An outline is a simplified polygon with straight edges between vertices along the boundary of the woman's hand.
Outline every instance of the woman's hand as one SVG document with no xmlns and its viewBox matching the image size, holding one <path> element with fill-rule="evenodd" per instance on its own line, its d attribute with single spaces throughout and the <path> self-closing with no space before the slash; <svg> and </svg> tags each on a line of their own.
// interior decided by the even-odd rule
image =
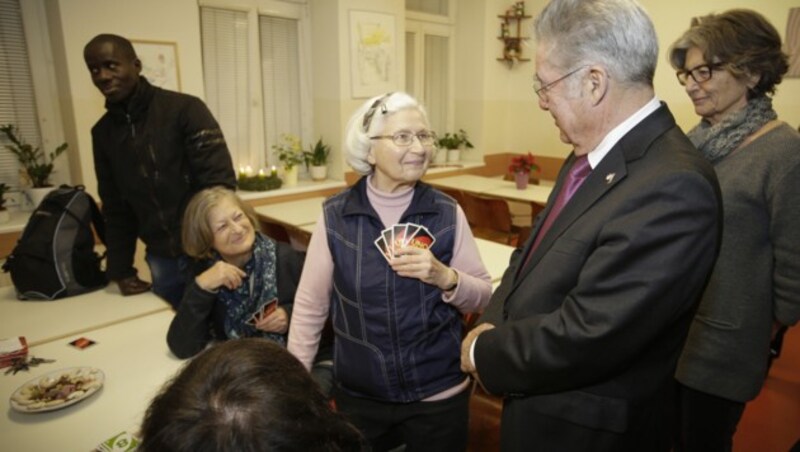
<svg viewBox="0 0 800 452">
<path fill-rule="evenodd" d="M 287 334 L 289 324 L 288 313 L 281 307 L 279 307 L 270 314 L 254 325 L 258 329 L 267 332 L 282 334 Z"/>
<path fill-rule="evenodd" d="M 415 247 L 405 247 L 395 252 L 395 257 L 391 259 L 390 264 L 392 268 L 398 275 L 406 277 L 417 278 L 424 282 L 438 287 L 443 290 L 447 289 L 453 286 L 457 283 L 457 275 L 455 271 L 442 263 L 428 250 Z"/>
<path fill-rule="evenodd" d="M 212 292 L 217 290 L 223 286 L 231 290 L 238 288 L 246 277 L 246 273 L 238 267 L 223 261 L 218 261 L 211 267 L 196 277 L 196 283 L 204 290 Z"/>
</svg>

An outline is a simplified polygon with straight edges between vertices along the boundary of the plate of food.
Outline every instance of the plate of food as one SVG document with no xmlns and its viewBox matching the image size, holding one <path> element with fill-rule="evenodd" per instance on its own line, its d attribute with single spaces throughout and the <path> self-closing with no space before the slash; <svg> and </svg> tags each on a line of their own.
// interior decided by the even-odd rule
<svg viewBox="0 0 800 452">
<path fill-rule="evenodd" d="M 54 371 L 30 380 L 18 388 L 10 397 L 10 405 L 14 410 L 25 413 L 34 413 L 52 411 L 73 405 L 91 396 L 101 388 L 104 382 L 104 375 L 102 371 L 96 368 L 88 367 L 74 367 Z"/>
</svg>

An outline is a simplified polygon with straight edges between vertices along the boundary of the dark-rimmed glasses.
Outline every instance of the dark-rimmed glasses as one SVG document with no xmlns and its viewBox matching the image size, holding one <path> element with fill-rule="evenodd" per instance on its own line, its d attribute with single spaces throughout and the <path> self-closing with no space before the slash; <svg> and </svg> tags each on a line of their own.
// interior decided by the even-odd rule
<svg viewBox="0 0 800 452">
<path fill-rule="evenodd" d="M 373 103 L 364 115 L 362 123 L 362 130 L 364 133 L 368 132 L 370 126 L 373 118 L 378 108 L 380 108 L 383 115 L 387 114 L 388 110 L 384 102 L 394 93 L 390 92 L 381 97 L 373 102 Z"/>
<path fill-rule="evenodd" d="M 685 86 L 690 76 L 697 84 L 705 82 L 711 79 L 714 71 L 724 66 L 724 63 L 715 63 L 711 64 L 702 64 L 687 70 L 683 69 L 676 71 L 676 76 L 679 82 L 682 86 Z"/>
<path fill-rule="evenodd" d="M 551 82 L 542 85 L 540 81 L 535 77 L 533 87 L 536 94 L 540 99 L 544 100 L 546 95 L 549 90 L 553 88 L 556 84 L 562 81 L 581 70 L 587 67 L 586 65 L 577 68 L 571 71 L 559 78 Z"/>
<path fill-rule="evenodd" d="M 418 139 L 421 145 L 426 148 L 431 148 L 436 147 L 437 135 L 432 131 L 423 131 L 416 133 L 401 131 L 391 135 L 371 136 L 370 140 L 379 139 L 391 139 L 396 146 L 401 147 L 407 147 L 412 145 L 414 141 L 414 136 Z"/>
</svg>

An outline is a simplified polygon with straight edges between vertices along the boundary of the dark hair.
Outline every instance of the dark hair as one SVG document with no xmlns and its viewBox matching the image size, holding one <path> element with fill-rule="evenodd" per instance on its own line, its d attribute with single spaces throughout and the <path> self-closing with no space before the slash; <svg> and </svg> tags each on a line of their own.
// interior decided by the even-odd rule
<svg viewBox="0 0 800 452">
<path fill-rule="evenodd" d="M 285 349 L 271 341 L 260 338 L 246 338 L 222 342 L 203 352 L 187 364 L 172 381 L 168 383 L 154 399 L 146 412 L 141 431 L 142 441 L 139 449 L 146 452 L 177 451 L 195 452 L 226 451 L 246 452 L 267 451 L 362 451 L 364 442 L 359 432 L 340 415 L 336 413 L 302 364 Z"/>
<path fill-rule="evenodd" d="M 84 55 L 93 46 L 108 42 L 113 43 L 115 47 L 121 51 L 123 56 L 132 60 L 134 60 L 138 58 L 132 43 L 124 37 L 112 34 L 99 34 L 90 40 L 84 47 Z"/>
<path fill-rule="evenodd" d="M 781 49 L 782 45 L 780 36 L 772 24 L 759 13 L 746 9 L 733 9 L 720 14 L 712 14 L 692 19 L 691 26 L 670 48 L 669 57 L 671 65 L 676 69 L 683 69 L 688 48 L 695 47 L 701 50 L 707 63 L 722 62 L 734 77 L 741 78 L 749 74 L 760 75 L 760 80 L 750 91 L 749 98 L 774 93 L 775 89 L 788 69 L 788 57 Z"/>
</svg>

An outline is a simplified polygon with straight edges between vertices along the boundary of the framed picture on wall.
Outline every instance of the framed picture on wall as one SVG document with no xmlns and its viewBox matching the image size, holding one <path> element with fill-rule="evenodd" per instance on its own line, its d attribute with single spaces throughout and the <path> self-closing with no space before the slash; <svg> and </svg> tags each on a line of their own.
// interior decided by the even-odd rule
<svg viewBox="0 0 800 452">
<path fill-rule="evenodd" d="M 366 98 L 399 88 L 398 84 L 397 39 L 395 31 L 395 16 L 390 14 L 351 10 L 349 15 L 350 25 L 350 57 L 352 98 Z"/>
<path fill-rule="evenodd" d="M 175 91 L 181 91 L 177 45 L 175 42 L 146 40 L 138 40 L 132 39 L 131 41 L 138 56 L 142 63 L 142 70 L 141 74 L 152 84 L 159 87 Z"/>
</svg>

